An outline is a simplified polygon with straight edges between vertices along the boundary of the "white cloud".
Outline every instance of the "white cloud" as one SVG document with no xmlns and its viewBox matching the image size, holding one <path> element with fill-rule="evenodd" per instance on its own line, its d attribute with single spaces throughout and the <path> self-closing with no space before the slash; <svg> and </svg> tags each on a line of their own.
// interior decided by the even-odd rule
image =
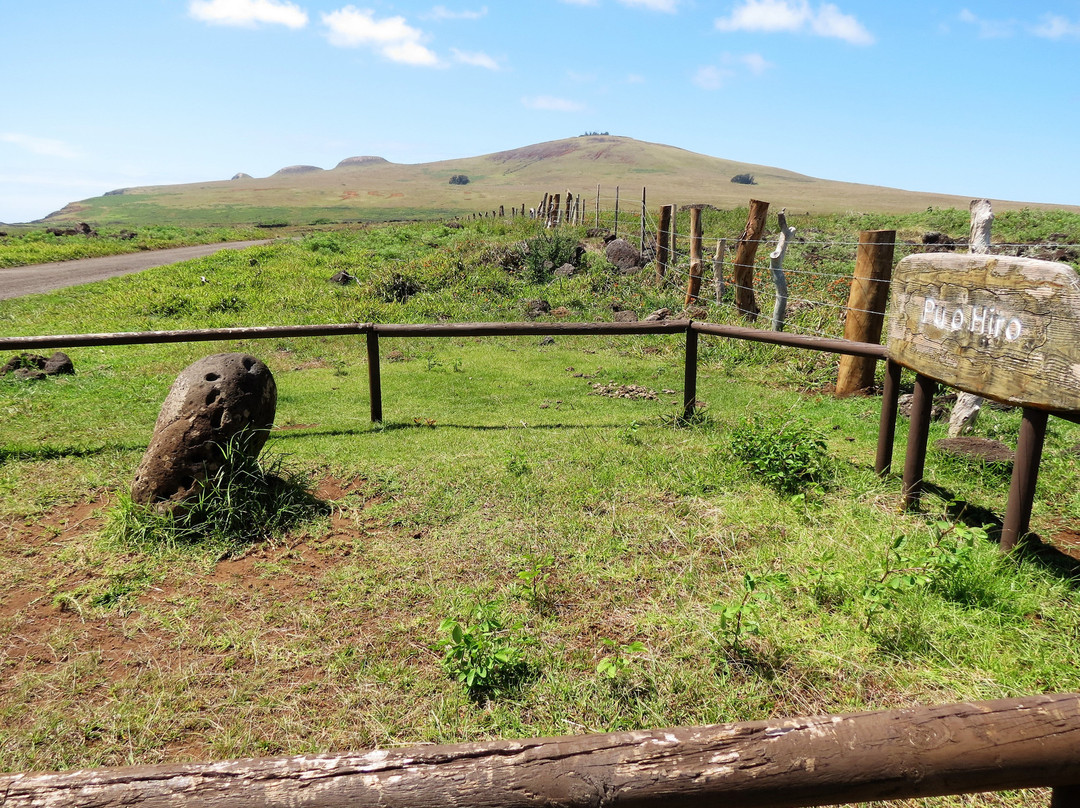
<svg viewBox="0 0 1080 808">
<path fill-rule="evenodd" d="M 736 76 L 735 71 L 710 65 L 699 68 L 692 79 L 694 84 L 702 89 L 710 91 L 714 91 L 722 88 L 726 81 Z"/>
<path fill-rule="evenodd" d="M 775 66 L 756 53 L 744 54 L 735 54 L 725 53 L 721 55 L 720 65 L 706 65 L 699 68 L 692 78 L 693 83 L 702 89 L 712 91 L 720 89 L 728 84 L 729 80 L 736 78 L 741 70 L 749 71 L 752 75 L 760 75 Z"/>
<path fill-rule="evenodd" d="M 767 70 L 775 66 L 759 54 L 751 53 L 742 56 L 737 59 L 755 75 L 761 75 Z"/>
<path fill-rule="evenodd" d="M 743 0 L 742 4 L 736 7 L 728 17 L 716 19 L 715 25 L 718 30 L 729 32 L 734 31 L 808 33 L 827 38 L 836 38 L 857 45 L 869 45 L 874 43 L 874 37 L 854 16 L 842 13 L 838 7 L 831 3 L 822 3 L 814 9 L 807 0 Z"/>
<path fill-rule="evenodd" d="M 500 67 L 496 60 L 490 56 L 482 52 L 466 52 L 452 47 L 451 51 L 455 60 L 460 63 L 472 66 L 479 67 L 494 71 L 498 71 Z"/>
<path fill-rule="evenodd" d="M 478 10 L 471 10 L 453 11 L 441 5 L 437 5 L 427 14 L 422 17 L 426 19 L 437 20 L 475 20 L 486 16 L 489 9 L 485 6 Z"/>
<path fill-rule="evenodd" d="M 34 154 L 47 157 L 56 157 L 66 159 L 74 159 L 80 156 L 79 152 L 60 140 L 37 137 L 20 133 L 0 133 L 0 142 L 10 143 Z"/>
<path fill-rule="evenodd" d="M 645 77 L 639 74 L 628 74 L 625 80 L 627 84 L 642 84 L 646 83 Z"/>
<path fill-rule="evenodd" d="M 1047 14 L 1042 17 L 1040 23 L 1032 28 L 1032 32 L 1037 36 L 1054 40 L 1066 38 L 1080 38 L 1080 22 L 1073 22 L 1064 17 L 1057 15 Z"/>
<path fill-rule="evenodd" d="M 392 61 L 419 66 L 438 66 L 438 57 L 422 43 L 425 37 L 422 31 L 409 25 L 403 16 L 375 19 L 373 11 L 357 9 L 353 6 L 347 6 L 339 10 L 321 15 L 322 21 L 329 31 L 328 39 L 333 45 L 341 47 L 370 47 Z"/>
<path fill-rule="evenodd" d="M 979 37 L 988 39 L 997 38 L 1004 38 L 1012 36 L 1016 26 L 1016 22 L 1012 20 L 990 20 L 979 17 L 965 7 L 958 16 L 960 22 L 977 27 Z"/>
<path fill-rule="evenodd" d="M 304 28 L 309 20 L 305 11 L 293 3 L 280 0 L 192 0 L 189 4 L 189 13 L 193 18 L 213 24 L 241 26 L 252 26 L 259 23 L 280 24 L 295 29 Z"/>
<path fill-rule="evenodd" d="M 676 11 L 679 0 L 619 0 L 623 5 L 634 7 L 641 7 L 651 10 L 672 13 Z"/>
<path fill-rule="evenodd" d="M 541 96 L 527 97 L 522 99 L 522 104 L 531 109 L 546 111 L 569 112 L 575 112 L 585 109 L 583 104 L 569 100 L 551 96 Z"/>
</svg>

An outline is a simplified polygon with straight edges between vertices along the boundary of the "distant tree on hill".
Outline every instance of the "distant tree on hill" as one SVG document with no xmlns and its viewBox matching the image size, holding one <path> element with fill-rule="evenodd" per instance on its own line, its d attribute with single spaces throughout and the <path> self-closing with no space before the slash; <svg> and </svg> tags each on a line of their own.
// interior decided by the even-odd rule
<svg viewBox="0 0 1080 808">
<path fill-rule="evenodd" d="M 582 137 L 595 136 L 608 136 L 610 133 L 606 131 L 604 132 L 592 131 L 588 131 L 579 136 Z"/>
<path fill-rule="evenodd" d="M 756 184 L 754 176 L 748 173 L 742 173 L 732 177 L 730 181 L 733 183 L 752 185 Z"/>
<path fill-rule="evenodd" d="M 467 175 L 461 174 L 456 174 L 451 176 L 449 180 L 449 184 L 454 185 L 464 185 L 469 184 L 470 181 Z"/>
</svg>

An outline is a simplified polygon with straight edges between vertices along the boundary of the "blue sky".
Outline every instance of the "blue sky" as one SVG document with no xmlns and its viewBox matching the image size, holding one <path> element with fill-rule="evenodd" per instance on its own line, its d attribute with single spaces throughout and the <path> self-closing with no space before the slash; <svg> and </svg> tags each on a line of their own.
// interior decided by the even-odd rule
<svg viewBox="0 0 1080 808">
<path fill-rule="evenodd" d="M 819 177 L 918 190 L 1036 202 L 1080 205 L 1080 2 L 875 2 L 796 0 L 584 0 L 415 2 L 310 0 L 4 0 L 0 31 L 0 222 L 38 219 L 65 204 L 119 187 L 226 179 L 241 171 L 259 178 L 291 164 L 331 167 L 350 155 L 378 155 L 402 164 L 471 156 L 599 130 L 734 160 L 776 166 Z"/>
</svg>

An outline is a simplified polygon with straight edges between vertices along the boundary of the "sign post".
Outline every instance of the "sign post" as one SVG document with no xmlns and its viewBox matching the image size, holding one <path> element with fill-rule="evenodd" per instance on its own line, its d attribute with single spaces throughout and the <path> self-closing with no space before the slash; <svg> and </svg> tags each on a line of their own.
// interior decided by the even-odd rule
<svg viewBox="0 0 1080 808">
<path fill-rule="evenodd" d="M 887 344 L 891 360 L 918 373 L 903 481 L 906 508 L 918 503 L 925 460 L 930 396 L 938 383 L 1024 409 L 1001 545 L 1007 553 L 1027 533 L 1048 413 L 1080 414 L 1080 278 L 1068 265 L 1019 257 L 935 253 L 912 255 L 899 262 L 894 273 Z"/>
</svg>

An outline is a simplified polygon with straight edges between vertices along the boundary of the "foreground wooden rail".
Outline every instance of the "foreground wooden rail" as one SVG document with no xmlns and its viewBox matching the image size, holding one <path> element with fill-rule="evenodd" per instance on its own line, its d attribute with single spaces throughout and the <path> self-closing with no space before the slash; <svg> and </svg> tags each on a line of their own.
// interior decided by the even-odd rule
<svg viewBox="0 0 1080 808">
<path fill-rule="evenodd" d="M 7 808 L 56 808 L 63 806 L 146 808 L 253 808 L 260 805 L 305 808 L 465 806 L 511 808 L 602 806 L 808 806 L 1054 786 L 1053 806 L 1077 805 L 1080 776 L 1080 694 L 1058 694 L 897 710 L 660 730 L 411 748 L 338 755 L 321 755 L 0 776 L 0 806 Z"/>
</svg>

